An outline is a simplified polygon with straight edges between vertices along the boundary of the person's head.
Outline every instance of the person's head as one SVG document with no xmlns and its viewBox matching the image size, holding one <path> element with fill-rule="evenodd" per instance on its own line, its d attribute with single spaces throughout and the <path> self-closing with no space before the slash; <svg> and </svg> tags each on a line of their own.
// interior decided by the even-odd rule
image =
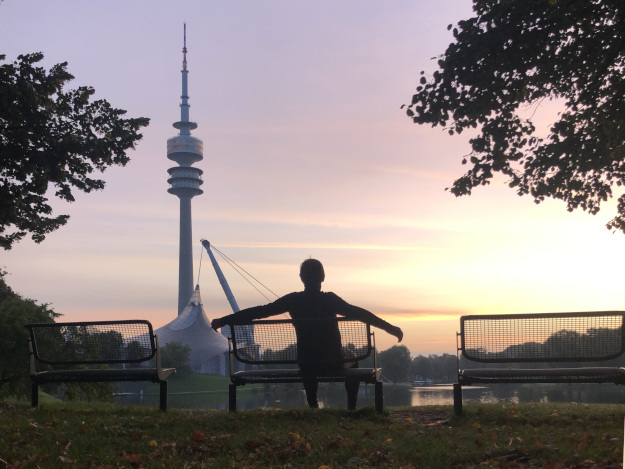
<svg viewBox="0 0 625 469">
<path fill-rule="evenodd" d="M 325 275 L 323 266 L 320 261 L 313 259 L 307 259 L 300 265 L 300 278 L 301 280 L 307 288 L 320 288 L 321 284 L 325 280 Z"/>
</svg>

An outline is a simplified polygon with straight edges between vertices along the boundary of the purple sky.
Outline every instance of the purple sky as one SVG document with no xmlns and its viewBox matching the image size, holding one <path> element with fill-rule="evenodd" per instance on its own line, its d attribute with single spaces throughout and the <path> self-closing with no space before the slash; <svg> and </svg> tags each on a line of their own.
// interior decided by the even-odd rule
<svg viewBox="0 0 625 469">
<path fill-rule="evenodd" d="M 621 279 L 625 239 L 604 229 L 614 203 L 594 218 L 582 212 L 569 214 L 562 203 L 551 201 L 539 205 L 518 196 L 499 178 L 470 197 L 457 199 L 444 190 L 463 173 L 461 157 L 468 152 L 468 135 L 450 137 L 439 129 L 415 126 L 399 108 L 411 98 L 421 70 L 431 71 L 452 37 L 446 26 L 472 14 L 469 0 L 383 2 L 367 0 L 298 2 L 288 1 L 151 1 L 5 0 L 0 5 L 0 42 L 9 62 L 22 53 L 43 51 L 46 67 L 65 60 L 75 79 L 70 86 L 90 85 L 113 106 L 152 120 L 127 167 L 107 170 L 105 191 L 77 195 L 74 205 L 54 204 L 59 213 L 69 213 L 70 222 L 38 246 L 28 239 L 1 255 L 0 263 L 10 274 L 6 281 L 22 295 L 48 303 L 67 320 L 146 317 L 158 327 L 175 318 L 177 301 L 178 199 L 167 193 L 167 169 L 175 164 L 166 158 L 166 139 L 178 133 L 170 124 L 179 119 L 183 24 L 186 20 L 191 118 L 199 124 L 193 135 L 204 140 L 204 160 L 196 165 L 204 170 L 204 195 L 193 199 L 194 269 L 199 270 L 201 238 L 206 238 L 278 294 L 301 289 L 297 275 L 299 262 L 312 255 L 326 265 L 327 278 L 324 289 L 379 314 L 406 330 L 405 343 L 413 353 L 454 352 L 459 314 L 623 309 L 625 297 Z M 199 281 L 208 317 L 229 313 L 229 307 L 205 254 Z M 241 308 L 267 301 L 230 269 L 222 266 Z M 377 343 L 383 349 L 393 345 L 395 339 L 379 331 Z M 540 109 L 538 115 L 545 131 L 554 109 Z"/>
</svg>

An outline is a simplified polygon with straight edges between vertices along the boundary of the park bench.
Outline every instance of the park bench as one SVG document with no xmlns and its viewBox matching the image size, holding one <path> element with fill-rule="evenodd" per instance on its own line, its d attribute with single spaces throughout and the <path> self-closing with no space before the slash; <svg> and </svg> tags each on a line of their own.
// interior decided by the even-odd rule
<svg viewBox="0 0 625 469">
<path fill-rule="evenodd" d="M 625 352 L 625 312 L 621 311 L 594 312 L 492 315 L 473 315 L 460 317 L 460 331 L 457 335 L 458 363 L 458 383 L 454 385 L 454 410 L 459 416 L 462 412 L 462 387 L 475 384 L 486 385 L 493 383 L 602 383 L 625 384 L 625 369 L 620 366 L 618 358 Z"/>
<path fill-rule="evenodd" d="M 297 364 L 297 339 L 292 319 L 278 319 L 276 320 L 256 320 L 246 324 L 230 326 L 229 349 L 231 383 L 229 387 L 229 411 L 236 411 L 236 397 L 237 387 L 249 384 L 302 383 L 302 376 Z M 339 317 L 338 322 L 344 354 L 344 361 L 348 367 L 338 374 L 317 377 L 319 382 L 345 382 L 346 378 L 357 379 L 360 383 L 374 384 L 376 411 L 383 412 L 383 386 L 380 380 L 381 370 L 377 365 L 374 336 L 369 324 Z M 371 354 L 373 354 L 373 368 L 353 368 L 348 365 L 367 359 Z M 242 366 L 238 362 L 247 366 Z"/>
<path fill-rule="evenodd" d="M 96 382 L 148 381 L 160 384 L 160 410 L 167 410 L 167 377 L 176 372 L 175 368 L 162 369 L 157 337 L 153 332 L 151 323 L 144 320 L 124 320 L 117 321 L 75 322 L 36 324 L 26 325 L 30 333 L 29 345 L 30 355 L 30 374 L 32 385 L 31 405 L 37 408 L 39 397 L 38 386 L 51 383 Z M 36 368 L 36 363 L 44 367 L 39 372 Z M 148 363 L 155 357 L 155 365 Z"/>
</svg>

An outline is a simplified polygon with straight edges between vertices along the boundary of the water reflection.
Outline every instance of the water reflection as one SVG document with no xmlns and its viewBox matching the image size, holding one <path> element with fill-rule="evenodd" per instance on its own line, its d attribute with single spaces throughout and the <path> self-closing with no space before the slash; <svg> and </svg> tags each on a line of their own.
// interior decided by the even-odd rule
<svg viewBox="0 0 625 469">
<path fill-rule="evenodd" d="M 612 385 L 586 384 L 566 384 L 562 385 L 540 384 L 514 385 L 509 383 L 487 386 L 473 386 L 463 388 L 463 403 L 533 402 L 621 403 L 625 401 L 625 387 Z M 237 409 L 282 409 L 305 408 L 306 401 L 303 388 L 298 383 L 273 386 L 268 385 L 246 386 L 238 389 L 237 398 Z M 417 387 L 384 384 L 384 405 L 393 407 L 408 406 L 453 405 L 453 386 L 449 384 Z M 186 393 L 170 393 L 168 399 L 170 408 L 228 409 L 228 390 Z M 346 407 L 346 394 L 343 386 L 338 383 L 331 383 L 325 386 L 320 386 L 319 393 L 320 407 L 341 408 Z M 130 393 L 116 398 L 119 403 L 158 406 L 158 393 L 148 393 L 144 395 Z M 358 402 L 359 407 L 373 407 L 375 402 L 373 385 L 361 386 Z"/>
<path fill-rule="evenodd" d="M 567 402 L 590 403 L 622 403 L 625 396 L 625 390 L 622 386 L 594 384 L 536 384 L 500 384 L 487 386 L 472 386 L 463 388 L 463 403 L 487 403 L 508 402 L 512 403 L 527 402 Z M 412 388 L 411 406 L 434 405 L 453 405 L 453 386 L 450 384 L 437 386 L 417 387 Z"/>
</svg>

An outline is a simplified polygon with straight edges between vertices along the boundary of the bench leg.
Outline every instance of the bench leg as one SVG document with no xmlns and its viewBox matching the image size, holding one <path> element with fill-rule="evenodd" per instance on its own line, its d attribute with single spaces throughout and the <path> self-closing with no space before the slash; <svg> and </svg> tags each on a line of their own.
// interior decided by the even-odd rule
<svg viewBox="0 0 625 469">
<path fill-rule="evenodd" d="M 380 381 L 376 381 L 374 387 L 375 385 L 375 408 L 378 413 L 382 413 L 383 411 L 383 383 Z"/>
<path fill-rule="evenodd" d="M 462 388 L 460 384 L 461 383 L 456 383 L 453 385 L 454 407 L 454 411 L 455 415 L 460 416 L 462 415 Z"/>
<path fill-rule="evenodd" d="M 31 386 L 31 406 L 37 409 L 39 400 L 38 385 L 33 383 Z"/>
<path fill-rule="evenodd" d="M 230 383 L 229 388 L 229 411 L 234 412 L 237 410 L 236 407 L 236 385 Z"/>
<path fill-rule="evenodd" d="M 162 411 L 166 411 L 167 407 L 168 395 L 168 385 L 167 381 L 161 381 L 160 384 L 160 410 Z"/>
</svg>

